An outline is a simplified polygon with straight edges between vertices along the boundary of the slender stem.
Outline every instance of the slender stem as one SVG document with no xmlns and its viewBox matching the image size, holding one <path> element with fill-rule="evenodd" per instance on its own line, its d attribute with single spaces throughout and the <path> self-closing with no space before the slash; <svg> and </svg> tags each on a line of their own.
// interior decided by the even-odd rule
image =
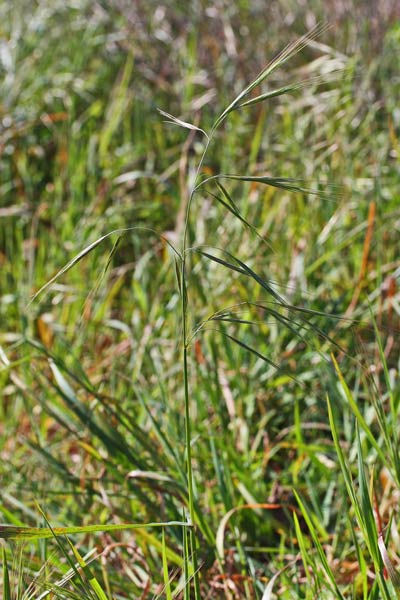
<svg viewBox="0 0 400 600">
<path fill-rule="evenodd" d="M 185 261 L 185 255 L 187 248 L 187 239 L 188 225 L 191 205 L 193 200 L 194 195 L 196 191 L 200 184 L 197 184 L 199 177 L 201 169 L 203 165 L 206 154 L 213 137 L 212 133 L 209 137 L 207 135 L 207 140 L 202 154 L 197 167 L 195 176 L 192 187 L 190 191 L 189 198 L 187 206 L 186 213 L 185 223 L 183 235 L 183 242 L 182 249 L 183 261 Z"/>
<path fill-rule="evenodd" d="M 183 258 L 182 265 L 182 309 L 183 331 L 183 363 L 184 385 L 185 423 L 186 466 L 187 472 L 189 515 L 192 527 L 189 535 L 190 539 L 190 547 L 192 555 L 193 573 L 194 583 L 195 599 L 199 600 L 200 596 L 200 592 L 198 574 L 197 547 L 195 525 L 195 510 L 194 503 L 193 480 L 192 461 L 191 440 L 190 404 L 189 391 L 188 356 L 188 350 L 186 341 L 187 333 L 187 306 L 185 276 L 185 261 Z"/>
<path fill-rule="evenodd" d="M 183 235 L 182 250 L 181 275 L 181 289 L 182 329 L 183 361 L 184 391 L 185 429 L 186 465 L 188 493 L 189 515 L 192 527 L 189 534 L 192 557 L 194 588 L 195 599 L 200 600 L 200 590 L 198 572 L 197 547 L 197 543 L 195 522 L 196 518 L 194 501 L 193 480 L 192 460 L 191 441 L 191 432 L 189 386 L 188 343 L 187 295 L 186 292 L 186 257 L 189 215 L 192 201 L 197 188 L 197 183 L 200 173 L 211 139 L 207 137 L 207 141 L 198 165 L 192 188 L 190 192 L 186 213 L 185 223 Z"/>
<path fill-rule="evenodd" d="M 194 525 L 195 519 L 194 508 L 193 485 L 192 459 L 191 446 L 191 435 L 190 412 L 189 390 L 188 383 L 188 373 L 187 350 L 186 345 L 183 350 L 184 376 L 185 398 L 185 432 L 186 454 L 187 468 L 188 490 L 188 499 L 191 524 Z"/>
</svg>

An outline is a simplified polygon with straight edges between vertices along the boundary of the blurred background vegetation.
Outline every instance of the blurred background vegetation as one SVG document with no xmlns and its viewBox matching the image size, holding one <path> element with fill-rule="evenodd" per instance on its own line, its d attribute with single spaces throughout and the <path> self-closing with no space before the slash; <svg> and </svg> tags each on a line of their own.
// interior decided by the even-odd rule
<svg viewBox="0 0 400 600">
<path fill-rule="evenodd" d="M 329 429 L 325 399 L 327 391 L 336 407 L 343 443 L 351 464 L 356 458 L 354 419 L 328 355 L 333 351 L 366 421 L 378 437 L 372 398 L 386 398 L 388 381 L 399 399 L 399 253 L 400 9 L 398 1 L 310 0 L 160 1 L 3 0 L 0 4 L 0 343 L 2 522 L 40 526 L 43 520 L 33 504 L 39 502 L 54 525 L 181 520 L 185 497 L 180 300 L 173 255 L 165 239 L 180 248 L 188 196 L 204 146 L 199 134 L 163 122 L 157 107 L 208 131 L 218 115 L 279 51 L 318 23 L 331 26 L 268 79 L 265 89 L 303 82 L 297 91 L 231 114 L 213 140 L 200 175 L 227 173 L 295 178 L 321 194 L 297 194 L 256 184 L 231 181 L 224 184 L 246 220 L 259 231 L 259 238 L 213 199 L 211 185 L 193 198 L 188 233 L 190 246 L 226 249 L 262 276 L 293 305 L 309 310 L 274 314 L 268 295 L 250 279 L 193 251 L 188 282 L 190 326 L 194 327 L 221 309 L 231 320 L 209 323 L 191 345 L 190 380 L 195 488 L 199 523 L 202 598 L 261 598 L 268 578 L 289 564 L 276 585 L 281 598 L 329 597 L 317 576 L 314 590 L 295 558 L 298 551 L 291 515 L 293 486 L 307 498 L 340 586 L 357 597 L 357 547 L 351 533 L 349 512 Z M 164 598 L 159 534 L 147 533 L 103 535 L 76 540 L 85 552 L 94 547 L 105 552 L 96 564 L 108 597 Z M 66 568 L 52 541 L 24 547 L 22 568 L 29 583 L 42 563 L 61 574 Z M 399 514 L 392 481 L 366 440 L 366 462 L 376 464 L 374 481 L 386 520 Z M 225 564 L 218 563 L 215 551 L 217 530 L 229 509 L 255 503 L 278 503 L 279 511 L 238 510 L 225 530 Z M 123 235 L 112 234 L 30 304 L 32 295 L 89 244 L 114 230 L 130 228 Z M 181 530 L 167 530 L 171 573 L 182 568 Z M 387 368 L 386 380 L 372 320 L 377 324 Z M 229 334 L 268 358 L 271 365 L 229 338 Z"/>
</svg>

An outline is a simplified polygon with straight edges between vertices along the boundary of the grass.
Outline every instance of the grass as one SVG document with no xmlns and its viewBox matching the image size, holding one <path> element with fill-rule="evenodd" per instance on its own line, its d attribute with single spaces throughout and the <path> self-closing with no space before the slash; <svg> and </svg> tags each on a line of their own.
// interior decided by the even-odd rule
<svg viewBox="0 0 400 600">
<path fill-rule="evenodd" d="M 29 3 L 1 6 L 1 58 L 4 80 L 1 102 L 0 340 L 2 520 L 4 598 L 283 598 L 396 598 L 399 594 L 397 563 L 399 470 L 398 457 L 399 356 L 398 159 L 398 72 L 396 58 L 400 43 L 395 4 L 382 6 L 377 19 L 370 19 L 367 8 L 355 7 L 357 18 L 315 0 L 305 12 L 288 0 L 272 4 L 267 24 L 263 3 L 237 3 L 227 8 L 165 7 L 136 3 Z M 336 15 L 331 27 L 290 57 L 278 51 L 303 35 L 307 23 L 325 20 L 328 11 Z"/>
</svg>

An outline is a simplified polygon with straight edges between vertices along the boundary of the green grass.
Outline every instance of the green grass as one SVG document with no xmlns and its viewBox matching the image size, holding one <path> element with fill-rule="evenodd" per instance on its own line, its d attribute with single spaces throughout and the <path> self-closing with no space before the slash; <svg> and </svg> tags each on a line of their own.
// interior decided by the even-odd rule
<svg viewBox="0 0 400 600">
<path fill-rule="evenodd" d="M 0 234 L 1 534 L 4 540 L 2 598 L 259 598 L 350 598 L 368 600 L 398 597 L 399 397 L 399 236 L 398 164 L 400 119 L 398 114 L 400 29 L 389 1 L 373 20 L 366 6 L 312 2 L 305 8 L 293 1 L 233 3 L 227 7 L 154 3 L 18 2 L 0 5 L 0 55 L 3 83 L 0 98 L 1 181 Z M 300 36 L 316 22 L 333 21 L 303 47 Z"/>
</svg>

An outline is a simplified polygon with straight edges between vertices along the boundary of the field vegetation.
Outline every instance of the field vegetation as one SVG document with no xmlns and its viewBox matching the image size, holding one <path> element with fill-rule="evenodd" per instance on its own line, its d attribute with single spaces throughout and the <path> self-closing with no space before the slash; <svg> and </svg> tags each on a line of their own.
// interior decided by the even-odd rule
<svg viewBox="0 0 400 600">
<path fill-rule="evenodd" d="M 136 1 L 122 0 L 4 0 L 0 4 L 0 409 L 2 592 L 3 600 L 75 599 L 352 599 L 374 600 L 400 598 L 400 447 L 400 212 L 399 189 L 400 117 L 400 14 L 398 2 L 341 0 Z"/>
</svg>

